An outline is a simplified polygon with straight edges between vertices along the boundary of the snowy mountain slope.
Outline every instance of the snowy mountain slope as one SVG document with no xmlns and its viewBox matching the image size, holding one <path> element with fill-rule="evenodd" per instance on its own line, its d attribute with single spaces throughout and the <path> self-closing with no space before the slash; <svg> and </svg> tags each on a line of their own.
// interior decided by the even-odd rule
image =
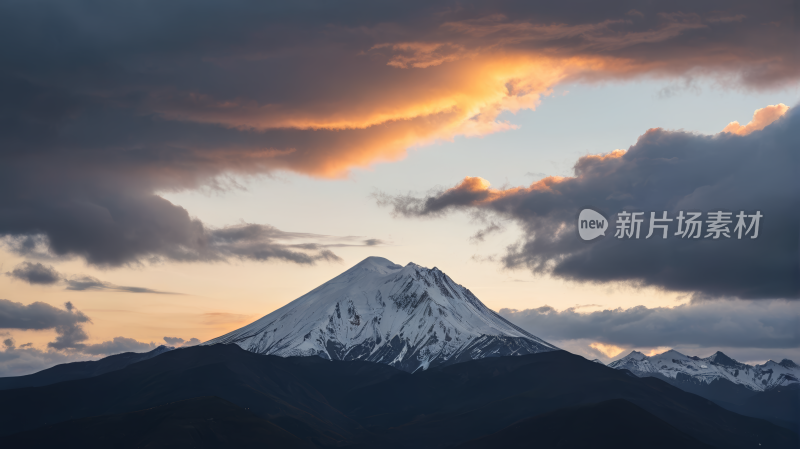
<svg viewBox="0 0 800 449">
<path fill-rule="evenodd" d="M 686 375 L 707 384 L 718 379 L 725 379 L 744 386 L 754 391 L 764 391 L 772 388 L 800 382 L 800 367 L 790 360 L 785 359 L 779 363 L 770 360 L 764 364 L 752 366 L 735 361 L 719 351 L 707 358 L 691 357 L 672 350 L 649 357 L 637 351 L 632 352 L 624 358 L 612 362 L 607 366 L 618 369 L 627 369 L 638 375 L 644 375 L 657 373 L 672 379 L 677 379 L 679 375 Z"/>
<path fill-rule="evenodd" d="M 481 303 L 469 290 L 457 284 L 437 268 L 430 269 L 410 263 L 404 267 L 378 257 L 369 257 L 340 275 L 283 307 L 244 327 L 204 343 L 206 345 L 219 343 L 236 344 L 251 352 L 284 356 L 318 356 L 335 360 L 362 360 L 383 363 L 411 372 L 420 368 L 494 356 L 529 354 L 559 349 L 507 321 Z"/>
</svg>

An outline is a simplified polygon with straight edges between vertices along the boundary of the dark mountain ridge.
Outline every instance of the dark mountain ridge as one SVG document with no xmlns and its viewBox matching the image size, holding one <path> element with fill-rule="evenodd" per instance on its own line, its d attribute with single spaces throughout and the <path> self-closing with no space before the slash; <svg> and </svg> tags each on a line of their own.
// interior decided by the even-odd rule
<svg viewBox="0 0 800 449">
<path fill-rule="evenodd" d="M 162 345 L 148 352 L 143 353 L 127 352 L 109 356 L 96 361 L 83 361 L 60 364 L 52 367 L 29 375 L 8 377 L 0 377 L 0 390 L 4 390 L 16 388 L 43 386 L 65 381 L 87 378 L 96 376 L 121 369 L 133 363 L 149 359 L 175 348 Z"/>
<path fill-rule="evenodd" d="M 762 420 L 745 417 L 724 409 L 711 402 L 653 378 L 639 378 L 624 370 L 615 370 L 562 351 L 507 357 L 488 358 L 429 369 L 412 375 L 383 364 L 357 361 L 328 361 L 318 357 L 283 358 L 249 353 L 232 344 L 178 349 L 97 377 L 38 387 L 0 391 L 0 436 L 38 428 L 44 433 L 53 432 L 59 422 L 133 412 L 193 398 L 215 396 L 270 422 L 304 441 L 319 446 L 386 447 L 445 447 L 492 435 L 520 421 L 567 408 L 582 407 L 619 399 L 638 407 L 685 436 L 686 440 L 718 447 L 798 447 L 797 434 Z M 630 412 L 630 407 L 621 407 L 621 420 Z"/>
<path fill-rule="evenodd" d="M 231 403 L 215 397 L 202 397 L 172 403 L 139 411 L 125 413 L 84 418 L 52 425 L 45 428 L 18 433 L 4 438 L 4 447 L 46 448 L 61 447 L 79 447 L 83 449 L 171 448 L 184 447 L 197 449 L 226 447 L 237 448 L 252 448 L 279 447 L 283 449 L 314 449 L 314 445 L 295 436 L 277 425 Z"/>
</svg>

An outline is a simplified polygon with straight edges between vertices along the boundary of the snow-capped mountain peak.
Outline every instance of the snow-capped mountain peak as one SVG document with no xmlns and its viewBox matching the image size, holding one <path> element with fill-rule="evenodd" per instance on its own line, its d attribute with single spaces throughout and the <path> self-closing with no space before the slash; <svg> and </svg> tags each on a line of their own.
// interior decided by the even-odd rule
<svg viewBox="0 0 800 449">
<path fill-rule="evenodd" d="M 718 351 L 704 360 L 708 360 L 706 361 L 712 362 L 716 364 L 730 367 L 734 367 L 740 364 L 726 355 L 720 351 Z"/>
<path fill-rule="evenodd" d="M 647 356 L 635 351 L 624 357 L 607 365 L 612 368 L 629 370 L 640 376 L 659 374 L 672 379 L 676 379 L 680 376 L 688 376 L 707 384 L 719 379 L 726 379 L 736 384 L 740 384 L 754 391 L 763 391 L 771 388 L 800 382 L 800 367 L 790 360 L 784 359 L 780 364 L 770 360 L 762 365 L 751 366 L 737 361 L 718 351 L 709 357 L 703 358 L 687 356 L 674 350 L 670 350 L 661 354 L 651 356 Z"/>
<path fill-rule="evenodd" d="M 334 360 L 363 360 L 384 363 L 412 372 L 420 368 L 426 369 L 430 366 L 499 355 L 516 355 L 556 350 L 557 348 L 512 324 L 488 308 L 467 289 L 458 284 L 437 268 L 428 269 L 413 263 L 402 266 L 380 257 L 368 257 L 348 270 L 283 307 L 248 325 L 203 344 L 232 343 L 252 352 L 285 356 L 319 356 Z"/>
<path fill-rule="evenodd" d="M 783 359 L 782 361 L 778 363 L 780 365 L 788 369 L 793 369 L 800 368 L 800 366 L 799 366 L 791 360 L 787 359 Z"/>
<path fill-rule="evenodd" d="M 642 360 L 646 358 L 646 357 L 643 353 L 636 351 L 632 351 L 627 357 L 633 360 Z"/>
</svg>

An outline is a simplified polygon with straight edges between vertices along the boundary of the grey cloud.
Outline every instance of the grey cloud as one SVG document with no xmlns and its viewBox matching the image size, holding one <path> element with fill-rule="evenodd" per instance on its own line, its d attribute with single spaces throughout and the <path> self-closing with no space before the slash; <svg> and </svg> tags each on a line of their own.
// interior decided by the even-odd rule
<svg viewBox="0 0 800 449">
<path fill-rule="evenodd" d="M 380 239 L 371 238 L 366 240 L 362 237 L 357 237 L 349 236 L 345 237 L 335 238 L 334 241 L 315 243 L 299 244 L 291 245 L 291 247 L 310 249 L 316 249 L 333 248 L 374 246 L 385 245 L 387 242 Z"/>
<path fill-rule="evenodd" d="M 59 350 L 64 349 L 79 349 L 83 346 L 82 342 L 88 338 L 82 327 L 84 323 L 90 322 L 89 317 L 79 311 L 69 302 L 65 303 L 65 311 L 42 302 L 35 302 L 26 306 L 21 303 L 17 303 L 4 299 L 0 299 L 0 329 L 40 330 L 49 329 L 54 329 L 57 334 L 55 341 L 48 343 L 48 347 Z"/>
<path fill-rule="evenodd" d="M 6 275 L 34 284 L 52 285 L 62 283 L 66 285 L 66 290 L 80 291 L 93 290 L 105 290 L 123 292 L 140 293 L 172 294 L 168 292 L 162 292 L 142 287 L 128 286 L 120 286 L 106 282 L 90 276 L 66 276 L 60 273 L 52 266 L 45 266 L 40 263 L 23 262 Z"/>
<path fill-rule="evenodd" d="M 294 248 L 283 241 L 314 238 L 312 234 L 288 233 L 267 225 L 245 224 L 216 229 L 210 229 L 198 220 L 190 218 L 186 210 L 155 195 L 136 199 L 114 199 L 102 204 L 76 204 L 69 217 L 47 216 L 53 226 L 51 230 L 36 236 L 52 253 L 63 256 L 81 254 L 92 264 L 103 266 L 117 266 L 155 258 L 177 261 L 222 261 L 235 258 L 263 261 L 268 260 L 282 260 L 308 265 L 320 260 L 340 260 L 331 250 L 316 248 Z M 41 252 L 41 245 L 25 244 L 30 240 L 24 239 L 21 245 L 18 240 L 12 240 L 8 248 L 22 255 L 35 255 Z M 310 254 L 296 249 L 308 249 L 315 252 Z"/>
<path fill-rule="evenodd" d="M 57 335 L 55 341 L 48 343 L 48 347 L 58 350 L 67 349 L 79 349 L 85 346 L 81 343 L 89 338 L 81 326 L 91 320 L 82 312 L 75 309 L 71 302 L 65 303 L 65 311 L 42 302 L 35 302 L 26 306 L 21 303 L 14 302 L 4 299 L 0 299 L 0 329 L 38 330 L 51 329 L 55 330 Z"/>
<path fill-rule="evenodd" d="M 522 189 L 490 190 L 477 178 L 468 178 L 456 187 L 433 192 L 423 197 L 408 195 L 379 197 L 379 204 L 389 204 L 397 215 L 415 217 L 439 216 L 453 210 L 481 211 L 516 220 L 524 232 L 522 240 L 506 252 L 502 263 L 509 268 L 526 267 L 534 272 L 548 272 L 565 279 L 588 282 L 626 282 L 694 294 L 695 299 L 730 297 L 753 299 L 800 297 L 800 207 L 800 179 L 797 175 L 797 149 L 800 145 L 800 112 L 795 106 L 782 118 L 764 129 L 745 136 L 722 133 L 712 136 L 652 128 L 623 154 L 581 157 L 575 164 L 575 177 L 562 179 L 546 178 Z M 673 220 L 680 211 L 701 211 L 706 221 L 706 212 L 717 211 L 762 213 L 758 238 L 685 239 L 670 234 L 669 238 L 646 238 L 650 212 L 667 213 Z M 598 211 L 609 219 L 609 231 L 606 237 L 587 243 L 577 237 L 577 214 L 586 206 Z M 640 240 L 613 238 L 617 212 L 641 211 L 647 213 Z M 669 234 L 676 232 L 677 221 L 672 221 Z"/>
<path fill-rule="evenodd" d="M 226 258 L 232 257 L 262 261 L 273 259 L 284 260 L 302 264 L 310 265 L 320 260 L 337 261 L 342 260 L 331 251 L 325 248 L 326 244 L 318 242 L 311 242 L 288 244 L 278 243 L 277 239 L 286 241 L 311 238 L 324 239 L 329 237 L 311 234 L 283 232 L 271 226 L 252 224 L 242 224 L 212 231 L 210 235 L 210 250 L 214 257 Z M 293 249 L 316 251 L 315 255 L 295 251 Z"/>
<path fill-rule="evenodd" d="M 57 271 L 51 266 L 46 266 L 40 263 L 23 262 L 16 267 L 11 272 L 7 272 L 6 275 L 33 284 L 51 285 L 57 283 L 61 280 L 61 277 Z"/>
<path fill-rule="evenodd" d="M 83 328 L 83 324 L 90 319 L 75 309 L 71 302 L 66 302 L 65 307 L 70 314 L 81 314 L 85 320 L 79 321 L 65 321 L 55 325 L 55 330 L 57 334 L 55 341 L 47 343 L 48 348 L 52 348 L 58 350 L 72 349 L 81 350 L 87 346 L 83 342 L 88 339 L 88 336 Z"/>
<path fill-rule="evenodd" d="M 85 344 L 88 336 L 82 326 L 91 322 L 90 318 L 80 311 L 70 302 L 65 303 L 63 310 L 41 302 L 36 302 L 26 305 L 0 298 L 0 329 L 19 330 L 54 330 L 57 338 L 46 345 L 47 350 L 36 349 L 30 342 L 17 347 L 13 338 L 8 338 L 3 341 L 4 351 L 0 353 L 0 376 L 23 375 L 38 371 L 57 364 L 86 359 L 90 356 L 109 355 L 130 351 L 141 352 L 156 348 L 154 343 L 143 343 L 131 338 L 116 337 L 112 340 L 96 344 Z"/>
<path fill-rule="evenodd" d="M 540 172 L 526 172 L 524 176 L 532 178 L 534 178 L 534 180 L 538 180 L 544 178 L 548 176 L 546 173 Z"/>
<path fill-rule="evenodd" d="M 488 192 L 477 189 L 474 185 L 481 182 L 476 178 L 470 178 L 454 188 L 447 189 L 440 187 L 432 189 L 423 197 L 418 197 L 411 193 L 404 195 L 390 195 L 383 192 L 377 192 L 373 196 L 379 206 L 391 206 L 394 216 L 424 218 L 437 218 L 446 215 L 449 211 L 459 208 L 470 208 L 476 203 L 481 202 L 489 198 Z"/>
<path fill-rule="evenodd" d="M 59 256 L 51 253 L 48 247 L 49 244 L 46 236 L 39 234 L 34 235 L 6 235 L 0 238 L 0 243 L 4 248 L 13 253 L 26 256 L 32 259 L 45 260 L 58 260 Z"/>
<path fill-rule="evenodd" d="M 184 340 L 183 338 L 177 337 L 164 337 L 164 341 L 168 344 L 172 346 L 180 347 L 184 347 L 193 346 L 198 344 L 202 341 L 196 338 L 192 338 L 188 340 Z"/>
<path fill-rule="evenodd" d="M 686 92 L 695 95 L 699 95 L 702 91 L 693 77 L 686 77 L 682 83 L 678 83 L 667 86 L 659 90 L 657 94 L 658 98 L 663 99 L 667 99 L 679 96 Z"/>
<path fill-rule="evenodd" d="M 478 230 L 474 235 L 470 237 L 470 241 L 474 243 L 478 243 L 484 241 L 486 237 L 494 233 L 502 232 L 506 228 L 500 223 L 495 221 L 491 221 L 485 228 Z"/>
<path fill-rule="evenodd" d="M 596 341 L 623 347 L 677 347 L 683 345 L 691 345 L 699 347 L 752 348 L 775 348 L 788 349 L 800 347 L 800 307 L 796 302 L 775 300 L 771 301 L 710 301 L 673 307 L 648 308 L 644 306 L 580 313 L 574 308 L 558 311 L 548 306 L 527 310 L 500 309 L 499 314 L 510 321 L 542 338 L 555 341 L 574 340 Z"/>
<path fill-rule="evenodd" d="M 0 329 L 37 330 L 67 328 L 74 326 L 79 326 L 90 321 L 89 317 L 82 312 L 75 309 L 70 302 L 65 303 L 65 310 L 59 309 L 43 302 L 35 302 L 28 305 L 0 298 Z"/>
<path fill-rule="evenodd" d="M 495 262 L 499 259 L 497 255 L 491 255 L 483 256 L 476 254 L 474 254 L 471 258 L 473 261 L 481 263 L 486 262 Z M 527 281 L 515 280 L 515 282 L 525 282 Z"/>
<path fill-rule="evenodd" d="M 82 353 L 90 355 L 109 355 L 127 352 L 146 352 L 155 349 L 156 345 L 153 343 L 143 343 L 131 338 L 121 337 L 116 337 L 112 340 L 96 344 L 86 345 L 81 349 Z"/>
<path fill-rule="evenodd" d="M 83 277 L 74 278 L 67 281 L 67 285 L 66 289 L 69 290 L 80 291 L 96 289 L 103 289 L 107 288 L 105 283 L 95 278 L 87 276 L 81 276 Z"/>
<path fill-rule="evenodd" d="M 176 337 L 163 337 L 164 341 L 168 344 L 172 346 L 179 345 L 185 342 L 186 341 L 182 338 Z"/>
<path fill-rule="evenodd" d="M 63 280 L 66 284 L 66 290 L 78 291 L 97 290 L 115 291 L 119 292 L 138 293 L 167 294 L 174 294 L 169 292 L 163 292 L 141 287 L 125 286 L 120 286 L 99 280 L 90 276 L 81 276 Z"/>
</svg>

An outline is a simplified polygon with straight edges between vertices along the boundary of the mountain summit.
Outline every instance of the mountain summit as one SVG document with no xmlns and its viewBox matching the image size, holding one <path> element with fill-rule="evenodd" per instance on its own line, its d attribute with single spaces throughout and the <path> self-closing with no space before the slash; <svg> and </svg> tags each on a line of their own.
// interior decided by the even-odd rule
<svg viewBox="0 0 800 449">
<path fill-rule="evenodd" d="M 361 360 L 382 363 L 410 372 L 434 366 L 488 357 L 527 354 L 558 350 L 554 346 L 512 324 L 487 307 L 467 289 L 436 268 L 430 269 L 411 263 L 403 267 L 381 257 L 369 257 L 343 273 L 283 307 L 244 327 L 209 341 L 205 345 L 220 343 L 235 344 L 251 352 L 284 356 L 317 356 L 334 360 Z"/>
</svg>

